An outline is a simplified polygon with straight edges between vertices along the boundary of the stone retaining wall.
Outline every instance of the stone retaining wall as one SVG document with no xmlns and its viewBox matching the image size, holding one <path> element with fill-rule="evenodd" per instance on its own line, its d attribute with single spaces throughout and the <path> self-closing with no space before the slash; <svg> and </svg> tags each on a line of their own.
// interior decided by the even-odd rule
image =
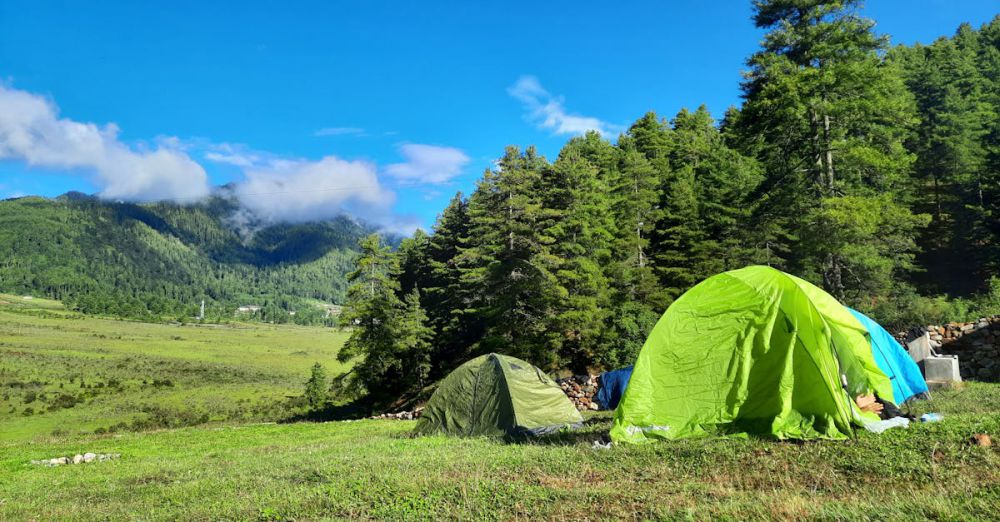
<svg viewBox="0 0 1000 522">
<path fill-rule="evenodd" d="M 931 325 L 912 329 L 896 336 L 905 343 L 926 333 L 930 334 L 931 345 L 937 353 L 958 355 L 961 378 L 984 381 L 1000 382 L 1000 315 L 980 319 L 974 322 L 962 323 L 950 323 L 943 325 Z"/>
</svg>

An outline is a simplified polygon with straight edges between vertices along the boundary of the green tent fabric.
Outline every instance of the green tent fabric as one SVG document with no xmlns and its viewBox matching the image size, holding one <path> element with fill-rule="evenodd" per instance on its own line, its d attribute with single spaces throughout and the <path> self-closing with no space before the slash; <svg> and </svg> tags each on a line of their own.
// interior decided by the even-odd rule
<svg viewBox="0 0 1000 522">
<path fill-rule="evenodd" d="M 584 419 L 556 383 L 543 372 L 529 363 L 516 358 L 498 354 L 488 354 L 466 362 L 443 379 L 427 404 L 415 429 L 417 434 L 443 434 L 459 436 L 509 436 L 536 435 L 558 430 L 565 427 L 579 427 Z"/>
<path fill-rule="evenodd" d="M 641 442 L 657 438 L 669 439 L 714 435 L 757 435 L 787 439 L 843 439 L 853 434 L 853 426 L 862 424 L 862 416 L 874 421 L 878 417 L 860 412 L 850 397 L 872 391 L 892 401 L 892 385 L 874 361 L 865 328 L 831 296 L 806 281 L 769 267 L 753 266 L 712 276 L 685 293 L 670 306 L 651 332 L 636 361 L 629 385 L 615 413 L 611 436 L 617 442 Z"/>
</svg>

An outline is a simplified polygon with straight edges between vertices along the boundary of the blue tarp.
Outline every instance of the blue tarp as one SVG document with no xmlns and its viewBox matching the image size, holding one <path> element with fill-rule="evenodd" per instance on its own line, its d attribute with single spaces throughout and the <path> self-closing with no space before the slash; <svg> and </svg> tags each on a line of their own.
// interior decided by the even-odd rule
<svg viewBox="0 0 1000 522">
<path fill-rule="evenodd" d="M 630 366 L 604 373 L 599 376 L 599 387 L 598 392 L 595 398 L 601 409 L 610 410 L 615 409 L 624 393 L 632 373 L 633 367 Z"/>
<path fill-rule="evenodd" d="M 862 324 L 868 330 L 874 358 L 877 365 L 890 379 L 896 404 L 901 405 L 915 396 L 924 397 L 928 389 L 927 385 L 919 368 L 906 351 L 893 336 L 872 319 L 855 310 L 847 308 Z"/>
</svg>

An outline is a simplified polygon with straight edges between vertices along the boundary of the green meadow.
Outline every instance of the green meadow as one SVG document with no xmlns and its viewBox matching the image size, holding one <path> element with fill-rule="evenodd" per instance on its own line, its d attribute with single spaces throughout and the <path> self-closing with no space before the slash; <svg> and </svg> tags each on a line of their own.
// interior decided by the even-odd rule
<svg viewBox="0 0 1000 522">
<path fill-rule="evenodd" d="M 237 324 L 218 326 L 139 323 L 80 317 L 54 302 L 2 295 L 0 306 L 0 386 L 4 395 L 0 417 L 0 520 L 159 520 L 484 519 L 804 519 L 973 520 L 995 518 L 1000 505 L 1000 450 L 969 443 L 975 433 L 1000 434 L 1000 385 L 972 382 L 961 388 L 936 392 L 933 402 L 917 403 L 914 412 L 937 411 L 945 421 L 889 431 L 881 436 L 862 432 L 852 441 L 798 443 L 751 439 L 710 439 L 599 449 L 592 446 L 610 427 L 609 413 L 590 415 L 585 429 L 519 444 L 487 439 L 412 438 L 413 421 L 379 420 L 279 423 L 300 406 L 295 403 L 311 365 L 318 360 L 333 373 L 340 368 L 334 358 L 345 334 L 329 328 Z M 121 454 L 117 460 L 55 467 L 39 466 L 30 461 L 85 452 Z"/>
<path fill-rule="evenodd" d="M 510 444 L 487 439 L 411 438 L 412 421 L 370 420 L 350 422 L 226 425 L 98 435 L 72 435 L 0 443 L 0 520 L 94 520 L 117 519 L 169 520 L 466 519 L 793 519 L 978 520 L 994 518 L 1000 505 L 1000 454 L 995 447 L 972 446 L 967 439 L 975 432 L 1000 433 L 1000 389 L 997 385 L 970 383 L 964 390 L 939 392 L 932 406 L 946 416 L 943 422 L 890 431 L 880 436 L 861 433 L 856 440 L 841 442 L 789 443 L 750 439 L 710 439 L 596 449 L 591 444 L 610 425 L 606 413 L 591 418 L 585 431 L 524 444 Z M 30 464 L 31 460 L 86 451 L 122 454 L 114 461 L 49 468 Z"/>
<path fill-rule="evenodd" d="M 277 421 L 296 412 L 298 398 L 311 366 L 318 361 L 332 374 L 343 369 L 335 357 L 347 334 L 332 328 L 258 324 L 156 324 L 85 317 L 66 310 L 56 301 L 0 295 L 0 440 L 29 440 L 52 435 L 75 435 L 109 431 L 128 431 L 224 422 Z"/>
</svg>

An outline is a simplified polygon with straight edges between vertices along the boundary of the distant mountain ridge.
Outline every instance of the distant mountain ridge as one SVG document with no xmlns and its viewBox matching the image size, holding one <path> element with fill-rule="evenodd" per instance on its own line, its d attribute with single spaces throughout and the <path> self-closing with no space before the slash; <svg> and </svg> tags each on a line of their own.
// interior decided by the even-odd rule
<svg viewBox="0 0 1000 522">
<path fill-rule="evenodd" d="M 80 311 L 130 317 L 191 318 L 205 299 L 208 319 L 230 317 L 241 304 L 262 307 L 254 316 L 270 321 L 329 322 L 321 303 L 340 303 L 344 297 L 347 273 L 352 269 L 359 238 L 376 230 L 344 216 L 328 221 L 295 224 L 248 223 L 236 217 L 242 211 L 235 200 L 219 194 L 196 204 L 110 202 L 73 191 L 53 199 L 30 196 L 0 201 L 0 291 L 31 294 L 60 299 Z"/>
</svg>

